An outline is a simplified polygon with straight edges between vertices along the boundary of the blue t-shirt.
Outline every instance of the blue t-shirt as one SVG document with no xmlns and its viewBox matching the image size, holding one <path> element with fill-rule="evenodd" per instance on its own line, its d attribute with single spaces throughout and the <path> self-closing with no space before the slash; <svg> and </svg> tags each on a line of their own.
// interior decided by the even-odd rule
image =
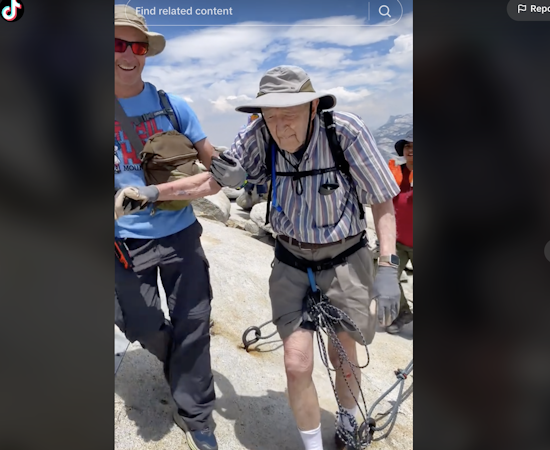
<svg viewBox="0 0 550 450">
<path fill-rule="evenodd" d="M 152 206 L 135 214 L 125 216 L 115 221 L 115 237 L 124 238 L 153 239 L 165 237 L 178 232 L 193 224 L 196 220 L 191 204 L 180 211 L 170 211 L 158 209 L 151 216 Z M 129 139 L 123 132 L 119 123 L 115 120 L 115 189 L 131 186 L 145 186 L 145 178 L 140 166 L 140 158 L 137 150 L 132 149 Z M 180 126 L 180 131 L 194 144 L 206 137 L 194 112 L 182 98 L 167 93 L 168 99 L 174 110 Z M 150 83 L 145 83 L 144 89 L 138 96 L 119 100 L 127 116 L 132 117 L 162 110 L 163 108 L 155 86 Z M 167 115 L 162 115 L 134 127 L 144 143 L 153 134 L 174 129 Z"/>
</svg>

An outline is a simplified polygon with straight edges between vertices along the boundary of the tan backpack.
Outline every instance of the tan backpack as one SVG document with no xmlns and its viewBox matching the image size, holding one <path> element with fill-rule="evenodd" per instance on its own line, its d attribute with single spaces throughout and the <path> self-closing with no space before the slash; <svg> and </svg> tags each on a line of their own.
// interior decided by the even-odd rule
<svg viewBox="0 0 550 450">
<path fill-rule="evenodd" d="M 140 155 L 142 168 L 147 185 L 155 185 L 174 181 L 200 173 L 201 171 L 197 164 L 198 153 L 189 139 L 184 135 L 174 130 L 158 133 L 149 137 Z M 182 209 L 190 204 L 190 200 L 173 200 L 169 201 L 155 202 L 155 208 L 169 210 L 177 210 Z"/>
<path fill-rule="evenodd" d="M 155 185 L 169 182 L 197 174 L 201 172 L 197 162 L 198 153 L 189 139 L 178 131 L 179 127 L 175 114 L 169 103 L 166 95 L 163 91 L 159 91 L 159 96 L 164 107 L 162 111 L 152 113 L 136 118 L 128 118 L 115 95 L 115 118 L 120 124 L 135 151 L 139 154 L 141 165 L 147 185 Z M 161 114 L 167 114 L 175 129 L 158 133 L 149 137 L 144 145 L 134 128 L 135 122 L 155 117 Z M 188 200 L 171 200 L 169 201 L 159 201 L 155 203 L 153 211 L 157 209 L 172 210 L 181 210 L 192 202 Z"/>
</svg>

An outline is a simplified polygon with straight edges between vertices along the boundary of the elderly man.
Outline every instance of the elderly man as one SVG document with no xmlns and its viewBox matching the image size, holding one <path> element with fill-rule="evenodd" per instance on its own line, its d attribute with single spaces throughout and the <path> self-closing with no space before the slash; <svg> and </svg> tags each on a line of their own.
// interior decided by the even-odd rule
<svg viewBox="0 0 550 450">
<path fill-rule="evenodd" d="M 389 161 L 389 167 L 393 174 L 396 181 L 400 187 L 400 193 L 393 199 L 396 218 L 397 237 L 396 248 L 400 261 L 398 272 L 399 279 L 409 260 L 413 265 L 413 134 L 412 129 L 406 136 L 395 143 L 395 150 L 400 157 L 404 157 L 405 163 L 399 164 L 393 159 Z M 410 308 L 402 287 L 400 283 L 401 294 L 399 315 L 391 325 L 387 327 L 386 332 L 393 334 L 398 333 L 405 325 L 413 321 L 413 314 Z"/>
<path fill-rule="evenodd" d="M 228 154 L 237 159 L 247 172 L 249 182 L 262 185 L 272 179 L 271 195 L 274 201 L 268 217 L 277 236 L 275 258 L 269 284 L 273 320 L 283 341 L 289 401 L 306 450 L 322 450 L 319 403 L 312 377 L 314 351 L 312 324 L 303 317 L 303 301 L 310 284 L 308 273 L 287 263 L 306 264 L 316 261 L 333 262 L 315 273 L 315 282 L 333 304 L 352 318 L 360 332 L 344 322 L 338 325 L 338 337 L 351 363 L 357 366 L 356 342 L 372 343 L 376 327 L 376 307 L 382 324 L 389 324 L 397 316 L 400 293 L 397 279 L 396 230 L 392 199 L 398 194 L 399 189 L 369 130 L 355 114 L 333 111 L 334 126 L 326 123 L 327 117 L 320 112 L 333 108 L 337 102 L 335 96 L 316 93 L 308 76 L 301 68 L 293 66 L 279 66 L 268 71 L 260 81 L 259 92 L 256 99 L 237 108 L 238 112 L 262 114 L 262 118 L 253 122 L 238 134 Z M 360 386 L 356 383 L 351 370 L 360 378 L 359 370 L 344 363 L 344 375 L 338 370 L 336 376 L 336 391 L 345 414 L 339 416 L 339 424 L 335 438 L 339 449 L 345 446 L 341 429 L 354 430 L 348 416 L 356 416 L 357 408 L 353 395 L 357 398 Z M 364 204 L 371 204 L 381 250 L 377 275 L 373 278 L 373 260 L 365 238 Z M 348 177 L 335 167 L 327 132 L 333 131 L 349 167 Z M 334 347 L 329 346 L 329 356 L 333 367 L 340 367 L 339 357 Z M 235 169 L 224 161 L 215 160 L 216 170 L 231 172 Z M 277 255 L 286 255 L 283 262 Z M 347 262 L 340 258 L 345 253 Z"/>
<path fill-rule="evenodd" d="M 147 185 L 141 166 L 140 154 L 149 136 L 177 128 L 192 143 L 202 163 L 209 169 L 213 150 L 194 113 L 182 98 L 159 91 L 150 83 L 143 81 L 142 74 L 147 58 L 162 53 L 166 42 L 162 35 L 149 31 L 143 17 L 127 5 L 115 5 L 115 108 L 115 205 L 115 277 L 115 322 L 131 342 L 137 341 L 162 361 L 177 409 L 173 418 L 185 432 L 189 446 L 195 450 L 217 450 L 212 416 L 215 400 L 214 382 L 211 367 L 209 327 L 212 295 L 208 262 L 200 242 L 202 228 L 189 204 L 181 201 L 179 208 L 153 208 L 153 203 L 179 200 L 191 200 L 218 192 L 221 188 L 212 173 L 208 172 L 157 185 Z M 157 280 L 159 275 L 166 295 L 171 321 L 164 320 Z M 224 185 L 240 186 L 247 175 L 236 170 L 238 180 L 223 179 Z"/>
</svg>

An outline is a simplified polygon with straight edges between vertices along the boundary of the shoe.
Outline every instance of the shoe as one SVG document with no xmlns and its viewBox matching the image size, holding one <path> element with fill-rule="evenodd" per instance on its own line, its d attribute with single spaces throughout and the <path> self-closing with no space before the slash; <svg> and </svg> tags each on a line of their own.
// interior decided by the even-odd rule
<svg viewBox="0 0 550 450">
<path fill-rule="evenodd" d="M 387 327 L 386 330 L 388 333 L 393 334 L 398 333 L 403 327 L 405 325 L 413 321 L 413 314 L 410 310 L 406 310 L 399 313 L 398 317 L 394 320 L 392 324 Z"/>
<path fill-rule="evenodd" d="M 350 447 L 346 442 L 341 436 L 340 434 L 342 434 L 346 433 L 340 425 L 339 427 L 335 434 L 335 441 L 336 449 L 339 450 L 361 450 L 359 449 L 354 447 Z"/>
<path fill-rule="evenodd" d="M 174 422 L 185 432 L 188 446 L 192 450 L 218 450 L 218 446 L 216 438 L 213 431 L 209 427 L 199 430 L 190 431 L 184 421 L 183 417 L 176 411 L 174 413 Z"/>
<path fill-rule="evenodd" d="M 344 432 L 340 425 L 335 434 L 335 442 L 337 450 L 360 450 L 365 447 L 361 446 L 359 448 L 352 446 L 347 445 L 347 444 L 339 434 L 338 430 L 342 435 Z M 367 436 L 367 440 L 366 444 L 368 445 L 372 442 L 373 436 L 372 427 L 377 426 L 373 418 L 369 418 L 367 423 L 370 425 L 368 431 L 369 435 Z M 361 425 L 358 429 L 361 430 Z"/>
<path fill-rule="evenodd" d="M 346 443 L 340 435 L 338 431 L 338 429 L 335 434 L 335 441 L 336 449 L 339 450 L 345 450 L 347 445 Z"/>
</svg>

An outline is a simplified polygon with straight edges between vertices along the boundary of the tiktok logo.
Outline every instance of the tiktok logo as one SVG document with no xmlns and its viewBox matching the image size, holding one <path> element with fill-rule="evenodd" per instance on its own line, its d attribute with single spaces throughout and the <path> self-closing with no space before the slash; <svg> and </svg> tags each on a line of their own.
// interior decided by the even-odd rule
<svg viewBox="0 0 550 450">
<path fill-rule="evenodd" d="M 9 22 L 15 22 L 21 19 L 23 15 L 24 11 L 24 7 L 21 1 L 15 0 L 5 0 L 0 3 L 1 10 L 1 14 L 3 19 Z"/>
</svg>

